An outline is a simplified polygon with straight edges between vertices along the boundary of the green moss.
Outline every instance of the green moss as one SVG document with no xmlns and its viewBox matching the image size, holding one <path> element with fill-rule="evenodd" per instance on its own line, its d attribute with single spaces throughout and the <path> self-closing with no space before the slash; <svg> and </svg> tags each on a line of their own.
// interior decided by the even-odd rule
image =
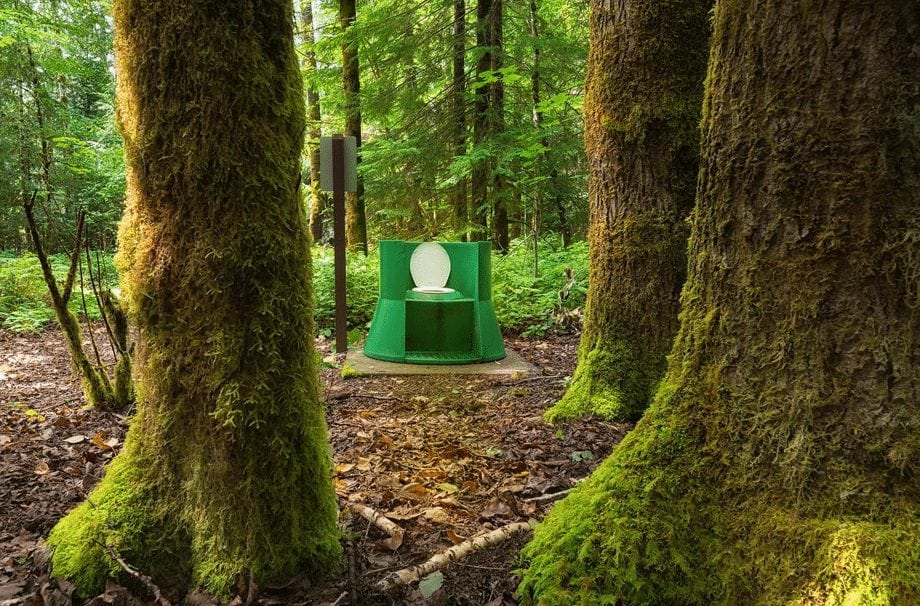
<svg viewBox="0 0 920 606">
<path fill-rule="evenodd" d="M 841 499 L 851 498 L 842 484 L 811 496 L 807 504 L 778 504 L 777 494 L 769 497 L 748 490 L 714 489 L 710 449 L 687 409 L 699 396 L 672 382 L 660 386 L 656 401 L 637 426 L 589 478 L 558 504 L 535 530 L 533 540 L 524 548 L 519 597 L 522 603 L 552 606 L 558 604 L 695 604 L 704 605 L 769 604 L 876 605 L 910 604 L 920 593 L 920 512 L 914 499 L 883 497 L 873 504 L 872 515 L 835 514 L 848 508 Z M 869 495 L 880 495 L 885 481 L 866 489 Z"/>
<path fill-rule="evenodd" d="M 595 348 L 582 355 L 571 384 L 561 400 L 545 413 L 544 418 L 547 422 L 554 423 L 591 415 L 610 420 L 637 420 L 644 410 L 649 399 L 653 381 L 657 380 L 663 369 L 657 368 L 645 368 L 636 358 L 628 344 L 621 342 L 599 342 Z"/>
<path fill-rule="evenodd" d="M 364 375 L 362 373 L 353 367 L 346 363 L 344 363 L 342 367 L 340 372 L 340 376 L 342 379 L 346 379 L 359 377 Z"/>
<path fill-rule="evenodd" d="M 920 27 L 920 15 L 905 4 L 832 4 L 789 12 L 783 3 L 720 2 L 712 47 L 698 201 L 692 216 L 689 272 L 681 300 L 680 324 L 665 379 L 647 413 L 592 477 L 553 508 L 524 550 L 519 597 L 524 604 L 835 605 L 915 605 L 920 600 L 920 486 L 915 477 L 920 396 L 919 317 L 916 311 L 920 216 L 916 211 L 916 131 L 902 121 L 917 106 L 918 93 L 903 94 L 916 79 L 909 34 Z M 836 35 L 838 60 L 825 62 L 826 78 L 815 79 L 812 59 L 827 42 L 814 31 Z M 845 37 L 846 23 L 868 20 L 877 25 Z M 779 135 L 773 119 L 781 115 L 795 125 Z M 856 100 L 852 88 L 837 85 L 844 75 L 864 93 Z M 883 49 L 892 60 L 881 64 L 872 59 Z M 892 172 L 894 162 L 913 168 Z"/>
<path fill-rule="evenodd" d="M 169 510 L 168 501 L 158 501 L 151 489 L 150 478 L 144 478 L 145 466 L 136 462 L 136 450 L 130 442 L 107 468 L 105 477 L 93 490 L 86 501 L 66 515 L 55 527 L 47 539 L 52 550 L 52 571 L 55 576 L 70 579 L 82 596 L 90 596 L 101 591 L 107 578 L 119 578 L 125 572 L 112 557 L 113 552 L 119 554 L 123 559 L 147 573 L 157 576 L 167 573 L 174 574 L 188 573 L 188 555 L 187 538 L 178 533 L 174 513 Z"/>
<path fill-rule="evenodd" d="M 124 452 L 117 457 L 88 501 L 62 520 L 52 533 L 55 574 L 77 580 L 83 592 L 100 591 L 106 576 L 118 571 L 95 540 L 112 545 L 132 566 L 181 588 L 196 585 L 226 597 L 236 574 L 247 569 L 262 586 L 300 575 L 320 577 L 333 571 L 341 554 L 337 526 L 337 504 L 331 481 L 331 458 L 315 360 L 309 239 L 298 184 L 305 122 L 302 85 L 293 47 L 290 7 L 281 2 L 243 3 L 232 10 L 216 10 L 201 2 L 118 0 L 114 3 L 119 120 L 125 139 L 128 173 L 127 211 L 120 227 L 118 259 L 126 308 L 138 329 L 139 340 L 133 364 L 138 403 Z"/>
</svg>

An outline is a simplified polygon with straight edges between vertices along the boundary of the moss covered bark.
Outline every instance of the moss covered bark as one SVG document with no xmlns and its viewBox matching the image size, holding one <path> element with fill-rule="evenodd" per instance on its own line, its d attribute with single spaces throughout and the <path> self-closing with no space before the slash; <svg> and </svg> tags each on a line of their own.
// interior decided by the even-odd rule
<svg viewBox="0 0 920 606">
<path fill-rule="evenodd" d="M 751 3 L 724 0 L 717 9 L 704 112 L 701 190 L 692 219 L 689 274 L 682 296 L 681 323 L 665 379 L 646 415 L 592 477 L 553 509 L 526 548 L 521 594 L 526 604 L 917 604 L 920 598 L 920 482 L 916 481 L 920 456 L 920 213 L 916 212 L 920 191 L 920 56 L 916 53 L 920 16 L 914 4 L 895 1 L 855 3 L 844 0 L 794 5 L 779 0 Z"/>
<path fill-rule="evenodd" d="M 590 256 L 589 290 L 578 364 L 573 381 L 563 398 L 547 413 L 547 420 L 554 421 L 590 414 L 611 418 L 634 420 L 641 415 L 666 367 L 665 358 L 676 334 L 679 296 L 686 272 L 686 218 L 693 205 L 699 158 L 699 120 L 705 71 L 711 0 L 684 0 L 665 2 L 626 1 L 617 3 L 593 2 L 590 21 L 591 41 L 585 103 L 587 153 L 589 158 Z"/>
<path fill-rule="evenodd" d="M 124 135 L 128 169 L 127 210 L 121 226 L 119 258 L 127 304 L 140 333 L 135 364 L 139 403 L 125 445 L 87 501 L 61 520 L 51 533 L 53 574 L 73 580 L 84 594 L 96 591 L 118 570 L 104 545 L 154 577 L 226 593 L 235 573 L 248 569 L 261 585 L 299 573 L 321 574 L 332 568 L 340 554 L 336 525 L 337 509 L 330 477 L 330 456 L 314 361 L 310 264 L 306 221 L 297 188 L 305 122 L 302 85 L 293 48 L 291 3 L 283 0 L 234 0 L 218 4 L 201 0 L 115 0 L 118 117 Z"/>
</svg>

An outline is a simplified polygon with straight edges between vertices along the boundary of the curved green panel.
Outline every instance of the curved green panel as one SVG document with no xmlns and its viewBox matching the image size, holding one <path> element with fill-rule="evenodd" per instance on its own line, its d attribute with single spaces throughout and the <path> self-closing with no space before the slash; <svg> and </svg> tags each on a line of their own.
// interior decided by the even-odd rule
<svg viewBox="0 0 920 606">
<path fill-rule="evenodd" d="M 504 358 L 505 354 L 501 333 L 491 301 L 490 242 L 459 243 L 440 243 L 446 250 L 451 262 L 451 272 L 446 285 L 456 292 L 440 294 L 412 292 L 414 286 L 409 269 L 411 254 L 420 243 L 389 240 L 380 241 L 380 295 L 364 350 L 368 357 L 389 361 L 418 364 L 464 364 L 492 361 Z"/>
</svg>

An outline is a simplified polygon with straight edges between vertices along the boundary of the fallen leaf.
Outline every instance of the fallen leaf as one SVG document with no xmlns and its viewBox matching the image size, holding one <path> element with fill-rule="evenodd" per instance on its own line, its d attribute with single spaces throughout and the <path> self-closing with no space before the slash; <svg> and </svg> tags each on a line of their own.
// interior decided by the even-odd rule
<svg viewBox="0 0 920 606">
<path fill-rule="evenodd" d="M 453 530 L 449 528 L 446 532 L 447 538 L 455 545 L 465 542 L 466 538 L 460 535 Z"/>
<path fill-rule="evenodd" d="M 429 496 L 430 492 L 422 484 L 416 483 L 411 483 L 402 487 L 400 493 L 405 496 L 414 499 L 423 499 Z"/>
<path fill-rule="evenodd" d="M 372 566 L 376 568 L 387 568 L 393 565 L 396 560 L 395 560 L 394 556 L 386 554 L 380 554 L 368 553 L 365 557 Z"/>
<path fill-rule="evenodd" d="M 434 522 L 447 524 L 450 520 L 450 517 L 445 509 L 441 507 L 433 507 L 426 509 L 423 513 L 424 517 Z"/>
<path fill-rule="evenodd" d="M 380 540 L 375 543 L 375 547 L 380 551 L 397 551 L 403 542 L 403 536 L 399 534 L 395 536 L 392 536 L 386 539 Z"/>
<path fill-rule="evenodd" d="M 436 485 L 438 489 L 449 494 L 453 494 L 458 492 L 459 488 L 455 485 L 451 483 L 445 483 L 440 483 Z"/>
<path fill-rule="evenodd" d="M 419 583 L 419 590 L 425 599 L 429 598 L 442 586 L 444 579 L 443 573 L 439 571 L 435 571 L 421 580 Z"/>
<path fill-rule="evenodd" d="M 511 508 L 503 501 L 497 497 L 491 500 L 480 515 L 484 518 L 490 518 L 498 516 L 507 516 L 511 514 Z"/>
<path fill-rule="evenodd" d="M 420 478 L 431 480 L 441 479 L 445 478 L 447 474 L 444 470 L 436 468 L 431 468 L 427 469 L 424 469 L 415 474 Z"/>
<path fill-rule="evenodd" d="M 355 463 L 340 463 L 336 465 L 335 464 L 334 473 L 338 475 L 347 473 L 355 467 Z"/>
<path fill-rule="evenodd" d="M 401 505 L 385 513 L 388 517 L 395 520 L 410 520 L 419 517 L 422 512 L 405 505 Z"/>
<path fill-rule="evenodd" d="M 78 444 L 85 441 L 87 439 L 86 436 L 77 434 L 78 435 L 71 436 L 63 440 L 70 444 Z"/>
<path fill-rule="evenodd" d="M 49 473 L 50 471 L 49 465 L 44 461 L 40 461 L 37 465 L 34 472 L 39 475 L 44 475 Z"/>
<path fill-rule="evenodd" d="M 109 441 L 107 441 L 107 434 L 102 432 L 97 432 L 91 439 L 92 444 L 93 444 L 102 451 L 105 452 L 112 450 L 113 447 L 109 445 Z M 116 442 L 117 445 L 117 439 Z"/>
</svg>

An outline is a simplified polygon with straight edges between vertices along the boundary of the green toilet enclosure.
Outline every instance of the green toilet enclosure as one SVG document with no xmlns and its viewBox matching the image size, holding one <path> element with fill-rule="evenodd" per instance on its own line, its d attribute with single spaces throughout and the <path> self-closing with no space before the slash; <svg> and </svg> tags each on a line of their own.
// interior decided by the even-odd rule
<svg viewBox="0 0 920 606">
<path fill-rule="evenodd" d="M 386 361 L 423 364 L 463 364 L 493 361 L 506 357 L 503 341 L 491 299 L 491 254 L 489 242 L 457 243 L 426 243 L 385 240 L 379 242 L 380 262 L 380 295 L 363 352 L 369 357 Z M 416 284 L 413 274 L 424 284 Z"/>
</svg>

